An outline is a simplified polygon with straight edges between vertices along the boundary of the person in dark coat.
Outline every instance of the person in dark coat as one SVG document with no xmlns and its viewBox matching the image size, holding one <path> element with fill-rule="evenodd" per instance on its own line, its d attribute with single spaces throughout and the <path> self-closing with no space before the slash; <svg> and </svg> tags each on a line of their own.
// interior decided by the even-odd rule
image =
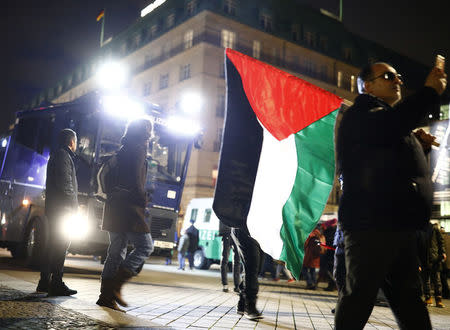
<svg viewBox="0 0 450 330">
<path fill-rule="evenodd" d="M 440 276 L 440 272 L 442 268 L 442 261 L 446 261 L 446 252 L 441 233 L 437 224 L 433 224 L 429 223 L 425 231 L 426 235 L 426 245 L 425 249 L 426 257 L 425 261 L 422 267 L 422 272 L 421 272 L 423 284 L 423 288 L 425 299 L 425 303 L 428 305 L 432 305 L 431 294 L 431 287 L 430 280 L 433 285 L 435 298 L 436 307 L 444 308 L 442 301 L 442 290 Z"/>
<path fill-rule="evenodd" d="M 221 272 L 221 280 L 223 288 L 223 292 L 228 292 L 228 275 L 227 277 L 228 269 L 228 264 L 230 249 L 234 250 L 233 251 L 233 272 L 234 288 L 234 292 L 239 292 L 240 276 L 240 271 L 241 267 L 240 262 L 239 253 L 235 244 L 231 237 L 231 228 L 219 221 L 219 234 L 222 238 L 222 254 L 220 266 Z"/>
<path fill-rule="evenodd" d="M 335 290 L 336 286 L 333 274 L 334 257 L 335 251 L 329 248 L 325 248 L 325 253 L 321 256 L 320 263 L 320 270 L 319 272 L 322 277 L 325 278 L 329 285 L 324 289 L 327 291 L 331 291 Z M 336 230 L 337 224 L 337 219 L 333 219 L 325 222 L 321 225 L 323 235 L 325 239 L 325 243 L 328 247 L 332 247 Z"/>
<path fill-rule="evenodd" d="M 185 233 L 189 236 L 189 243 L 186 255 L 188 259 L 189 263 L 190 270 L 194 270 L 194 259 L 193 259 L 195 251 L 198 249 L 199 236 L 199 232 L 197 228 L 194 225 L 195 221 L 196 220 L 192 219 L 190 220 L 191 226 L 187 228 Z"/>
<path fill-rule="evenodd" d="M 305 243 L 305 251 L 303 263 L 303 270 L 307 285 L 307 289 L 315 290 L 317 285 L 316 272 L 316 268 L 320 268 L 320 258 L 324 251 L 320 244 L 325 244 L 325 237 L 321 233 L 318 226 L 310 234 L 307 239 Z"/>
<path fill-rule="evenodd" d="M 107 197 L 105 205 L 102 229 L 109 232 L 110 242 L 102 275 L 101 292 L 97 304 L 101 306 L 108 307 L 116 310 L 123 311 L 117 304 L 128 306 L 121 296 L 121 289 L 124 283 L 137 273 L 137 271 L 153 251 L 153 243 L 149 228 L 145 220 L 145 210 L 147 203 L 147 196 L 145 188 L 147 169 L 147 148 L 152 129 L 151 122 L 142 118 L 129 123 L 121 142 L 122 146 L 118 152 L 118 172 L 117 185 Z M 134 247 L 133 251 L 126 256 L 129 241 Z"/>
<path fill-rule="evenodd" d="M 77 144 L 77 137 L 75 132 L 70 129 L 64 129 L 59 132 L 58 141 L 59 147 L 50 157 L 47 166 L 46 185 L 45 212 L 48 222 L 49 232 L 49 236 L 46 257 L 41 266 L 40 280 L 36 290 L 38 292 L 48 292 L 48 296 L 69 296 L 77 293 L 77 291 L 68 288 L 62 280 L 65 257 L 71 241 L 66 237 L 61 235 L 60 231 L 62 222 L 66 217 L 72 215 L 78 211 L 78 186 L 74 161 Z"/>
<path fill-rule="evenodd" d="M 431 111 L 439 111 L 439 96 L 446 88 L 446 75 L 440 68 L 433 68 L 425 82 L 425 86 L 401 102 L 401 77 L 392 66 L 380 62 L 364 67 L 358 78 L 359 95 L 352 106 L 343 113 L 337 135 L 337 158 L 343 181 L 343 193 L 340 201 L 338 218 L 344 232 L 346 271 L 346 284 L 336 307 L 335 329 L 362 329 L 370 316 L 379 288 L 382 288 L 401 329 L 432 329 L 427 309 L 421 299 L 417 283 L 418 274 L 416 230 L 424 227 L 430 218 L 432 201 L 432 185 L 427 161 L 424 150 L 430 148 L 435 138 L 423 132 L 417 136 L 411 132 L 425 120 Z"/>
</svg>

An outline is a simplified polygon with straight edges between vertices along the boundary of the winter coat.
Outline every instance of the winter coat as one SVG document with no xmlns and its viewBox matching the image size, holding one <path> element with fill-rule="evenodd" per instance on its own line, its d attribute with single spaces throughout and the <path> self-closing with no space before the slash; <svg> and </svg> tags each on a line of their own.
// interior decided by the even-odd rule
<svg viewBox="0 0 450 330">
<path fill-rule="evenodd" d="M 196 251 L 198 248 L 199 236 L 199 232 L 197 228 L 192 224 L 188 229 L 187 227 L 186 233 L 189 237 L 189 243 L 188 252 L 192 253 Z"/>
<path fill-rule="evenodd" d="M 325 239 L 318 229 L 314 229 L 309 236 L 305 243 L 305 253 L 303 263 L 303 267 L 314 268 L 320 268 L 320 256 L 324 253 L 323 249 L 320 245 L 320 243 L 325 243 Z"/>
<path fill-rule="evenodd" d="M 181 236 L 178 244 L 178 248 L 177 250 L 180 254 L 185 255 L 188 249 L 189 245 L 189 235 L 185 234 Z"/>
<path fill-rule="evenodd" d="M 75 167 L 73 160 L 75 156 L 73 152 L 67 147 L 63 147 L 51 154 L 47 165 L 45 209 L 45 213 L 49 219 L 60 218 L 68 213 L 77 211 L 78 205 L 78 186 Z"/>
<path fill-rule="evenodd" d="M 343 179 L 343 194 L 340 201 L 339 218 L 343 230 L 363 230 L 370 229 L 393 230 L 415 230 L 424 227 L 431 215 L 432 187 L 427 160 L 421 145 L 412 132 L 413 129 L 418 127 L 432 108 L 439 106 L 439 96 L 433 88 L 424 87 L 416 93 L 405 99 L 393 108 L 376 97 L 366 94 L 359 95 L 352 106 L 343 114 L 337 135 L 337 158 Z"/>
<path fill-rule="evenodd" d="M 431 267 L 432 264 L 440 263 L 443 259 L 443 256 L 446 252 L 442 235 L 439 229 L 435 226 L 430 223 L 427 230 L 428 256 L 428 263 Z"/>
<path fill-rule="evenodd" d="M 108 197 L 105 206 L 102 229 L 111 232 L 137 232 L 146 233 L 150 232 L 149 228 L 145 220 L 145 210 L 147 203 L 147 198 L 145 190 L 146 177 L 147 173 L 147 165 L 146 156 L 147 152 L 146 145 L 133 145 L 130 143 L 123 146 L 118 153 L 118 170 L 119 176 L 118 185 Z"/>
</svg>

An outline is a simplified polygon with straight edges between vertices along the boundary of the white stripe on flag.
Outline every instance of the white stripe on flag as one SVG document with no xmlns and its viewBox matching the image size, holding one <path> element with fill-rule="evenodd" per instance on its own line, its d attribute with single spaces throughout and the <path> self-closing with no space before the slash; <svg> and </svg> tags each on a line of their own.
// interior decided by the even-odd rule
<svg viewBox="0 0 450 330">
<path fill-rule="evenodd" d="M 280 259 L 283 243 L 280 237 L 280 230 L 283 223 L 282 218 L 282 209 L 290 195 L 295 181 L 297 169 L 297 157 L 294 134 L 281 141 L 276 140 L 262 125 L 264 131 L 263 142 L 250 210 L 247 220 L 248 229 L 252 237 L 258 241 L 264 251 L 276 259 Z"/>
</svg>

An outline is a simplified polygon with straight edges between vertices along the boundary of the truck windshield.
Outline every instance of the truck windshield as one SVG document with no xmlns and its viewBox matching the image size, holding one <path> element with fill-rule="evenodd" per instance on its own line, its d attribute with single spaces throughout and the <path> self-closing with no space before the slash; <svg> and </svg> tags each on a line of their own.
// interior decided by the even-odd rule
<svg viewBox="0 0 450 330">
<path fill-rule="evenodd" d="M 183 177 L 188 146 L 188 141 L 176 137 L 165 132 L 155 132 L 154 136 L 151 140 L 149 145 L 148 164 L 148 180 L 168 183 L 173 184 L 178 184 L 184 182 Z"/>
<path fill-rule="evenodd" d="M 162 182 L 172 184 L 181 184 L 184 180 L 183 176 L 186 163 L 187 150 L 189 145 L 189 140 L 183 139 L 169 133 L 164 125 L 155 124 L 152 137 L 149 143 L 147 159 L 148 161 L 148 180 L 152 182 Z M 125 123 L 117 121 L 108 121 L 102 130 L 100 149 L 100 158 L 111 155 L 117 151 L 120 147 L 120 140 L 125 130 Z"/>
</svg>

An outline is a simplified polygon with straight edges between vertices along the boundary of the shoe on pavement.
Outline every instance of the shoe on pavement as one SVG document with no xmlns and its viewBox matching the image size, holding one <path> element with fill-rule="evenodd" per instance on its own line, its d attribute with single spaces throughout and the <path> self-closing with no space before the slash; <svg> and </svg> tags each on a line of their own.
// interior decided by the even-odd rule
<svg viewBox="0 0 450 330">
<path fill-rule="evenodd" d="M 38 283 L 36 290 L 37 293 L 48 293 L 50 284 L 50 282 L 49 280 L 45 280 L 41 279 Z"/>
<path fill-rule="evenodd" d="M 245 305 L 245 300 L 241 295 L 237 305 L 236 310 L 237 314 L 242 315 L 244 315 Z"/>
<path fill-rule="evenodd" d="M 429 297 L 425 299 L 424 302 L 425 305 L 430 306 L 432 305 L 432 301 L 431 297 Z"/>
<path fill-rule="evenodd" d="M 287 280 L 287 283 L 290 283 L 295 282 L 295 279 L 293 278 L 291 278 Z"/>
<path fill-rule="evenodd" d="M 59 296 L 70 296 L 76 294 L 77 294 L 77 290 L 74 290 L 67 287 L 64 282 L 61 281 L 60 283 L 54 283 L 52 282 L 49 287 L 48 293 L 48 297 Z"/>
<path fill-rule="evenodd" d="M 229 292 L 229 290 L 227 285 L 224 285 L 222 291 L 225 292 Z"/>
<path fill-rule="evenodd" d="M 437 297 L 435 298 L 436 302 L 436 307 L 440 308 L 444 308 L 446 306 L 442 303 L 442 299 L 441 297 Z"/>
<path fill-rule="evenodd" d="M 255 304 L 253 303 L 248 303 L 250 304 L 246 304 L 244 311 L 244 316 L 249 319 L 252 320 L 258 320 L 263 318 L 262 313 L 257 310 Z"/>
<path fill-rule="evenodd" d="M 240 293 L 240 291 L 238 287 L 234 287 L 233 291 L 236 293 Z"/>
</svg>

